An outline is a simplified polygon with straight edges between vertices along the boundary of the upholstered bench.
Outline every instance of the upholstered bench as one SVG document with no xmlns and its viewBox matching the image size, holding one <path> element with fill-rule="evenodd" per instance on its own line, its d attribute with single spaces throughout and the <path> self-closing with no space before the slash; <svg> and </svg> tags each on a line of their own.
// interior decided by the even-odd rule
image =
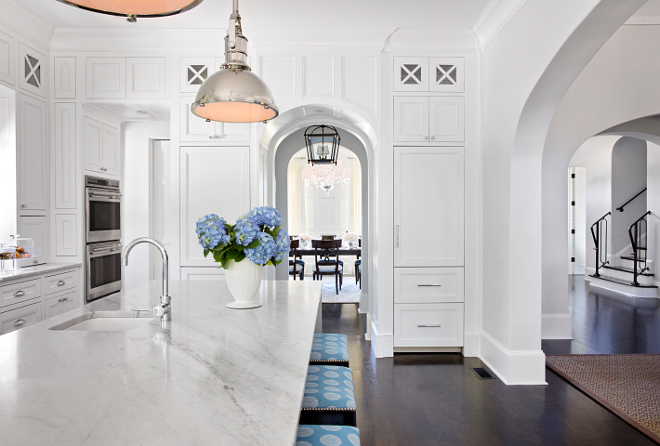
<svg viewBox="0 0 660 446">
<path fill-rule="evenodd" d="M 333 366 L 311 365 L 308 369 L 308 374 L 304 394 L 299 423 L 303 425 L 347 425 L 356 426 L 356 405 L 353 387 L 352 370 L 341 366 Z"/>
<path fill-rule="evenodd" d="M 331 445 L 360 446 L 359 430 L 355 427 L 349 426 L 321 425 L 300 425 L 297 432 L 296 446 L 324 446 Z"/>
<path fill-rule="evenodd" d="M 342 334 L 322 333 L 316 333 L 314 336 L 310 358 L 310 364 L 319 365 L 338 365 L 349 366 L 348 344 L 348 340 L 347 336 Z"/>
</svg>

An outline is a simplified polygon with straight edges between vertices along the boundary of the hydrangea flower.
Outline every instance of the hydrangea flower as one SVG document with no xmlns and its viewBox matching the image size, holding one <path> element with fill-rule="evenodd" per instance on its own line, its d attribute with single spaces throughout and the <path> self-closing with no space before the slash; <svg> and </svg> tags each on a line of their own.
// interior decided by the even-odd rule
<svg viewBox="0 0 660 446">
<path fill-rule="evenodd" d="M 225 229 L 226 221 L 215 214 L 209 214 L 199 219 L 196 223 L 196 232 L 201 246 L 206 249 L 212 249 L 221 244 L 229 242 L 230 238 Z"/>
<path fill-rule="evenodd" d="M 279 262 L 289 255 L 290 247 L 290 238 L 288 233 L 282 229 L 280 229 L 276 237 L 275 243 L 276 245 L 276 252 L 274 255 L 274 261 Z"/>
<path fill-rule="evenodd" d="M 243 246 L 247 246 L 255 240 L 260 232 L 259 225 L 249 217 L 249 213 L 240 217 L 237 221 L 234 229 L 234 233 L 236 241 L 236 243 Z"/>
<path fill-rule="evenodd" d="M 277 209 L 272 207 L 265 206 L 263 207 L 255 207 L 247 214 L 249 218 L 257 224 L 267 226 L 273 228 L 281 225 L 282 219 Z"/>
<path fill-rule="evenodd" d="M 277 253 L 277 246 L 271 235 L 261 231 L 258 236 L 261 245 L 251 249 L 247 249 L 244 251 L 248 259 L 258 265 L 264 265 Z"/>
</svg>

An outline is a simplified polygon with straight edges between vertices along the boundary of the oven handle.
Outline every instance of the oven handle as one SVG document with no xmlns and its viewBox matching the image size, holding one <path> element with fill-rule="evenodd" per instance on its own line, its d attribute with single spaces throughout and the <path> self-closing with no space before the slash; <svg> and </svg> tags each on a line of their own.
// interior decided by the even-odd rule
<svg viewBox="0 0 660 446">
<path fill-rule="evenodd" d="M 117 202 L 119 203 L 122 196 L 121 194 L 112 195 L 110 196 L 106 196 L 90 194 L 88 198 L 89 201 L 94 201 L 113 202 Z"/>
<path fill-rule="evenodd" d="M 97 250 L 89 253 L 89 258 L 96 258 L 110 255 L 119 254 L 121 253 L 122 249 L 122 247 L 116 247 L 116 248 Z"/>
</svg>

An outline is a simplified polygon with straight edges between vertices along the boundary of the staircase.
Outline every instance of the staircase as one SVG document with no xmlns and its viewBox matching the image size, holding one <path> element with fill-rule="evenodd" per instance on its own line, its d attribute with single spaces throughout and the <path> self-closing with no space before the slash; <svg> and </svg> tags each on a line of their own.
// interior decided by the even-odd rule
<svg viewBox="0 0 660 446">
<path fill-rule="evenodd" d="M 607 217 L 612 214 L 607 214 L 592 225 L 591 230 L 595 245 L 596 257 L 596 273 L 590 276 L 590 286 L 595 286 L 633 297 L 657 297 L 658 287 L 653 284 L 654 276 L 652 269 L 653 262 L 647 258 L 648 245 L 647 240 L 647 218 L 651 213 L 647 212 L 637 220 L 629 227 L 628 232 L 631 242 L 632 254 L 619 257 L 619 265 L 611 265 L 607 255 L 607 235 L 608 228 Z"/>
</svg>

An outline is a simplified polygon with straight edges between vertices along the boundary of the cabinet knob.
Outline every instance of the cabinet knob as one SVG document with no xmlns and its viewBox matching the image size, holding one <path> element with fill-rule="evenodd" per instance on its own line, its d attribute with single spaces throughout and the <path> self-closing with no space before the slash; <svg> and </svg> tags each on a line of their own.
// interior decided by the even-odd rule
<svg viewBox="0 0 660 446">
<path fill-rule="evenodd" d="M 426 136 L 425 135 L 424 140 L 428 140 L 429 138 L 430 137 Z"/>
<path fill-rule="evenodd" d="M 209 135 L 209 140 L 212 140 L 213 138 L 213 136 L 211 135 Z"/>
<path fill-rule="evenodd" d="M 59 300 L 58 298 L 58 302 L 61 302 L 59 303 L 64 302 L 64 298 L 60 298 Z"/>
<path fill-rule="evenodd" d="M 27 204 L 23 204 L 22 203 L 21 208 L 27 208 Z"/>
<path fill-rule="evenodd" d="M 64 297 L 62 298 L 61 298 L 57 301 L 60 302 L 67 302 L 69 300 L 68 297 Z"/>
<path fill-rule="evenodd" d="M 431 136 L 431 140 L 434 140 L 435 138 L 435 136 Z"/>
<path fill-rule="evenodd" d="M 37 264 L 40 262 L 37 260 L 33 260 L 33 264 Z"/>
<path fill-rule="evenodd" d="M 57 283 L 57 285 L 58 287 L 63 286 L 67 283 L 66 282 L 62 280 L 59 280 Z"/>
<path fill-rule="evenodd" d="M 15 327 L 19 327 L 25 324 L 25 320 L 21 319 L 17 320 L 14 324 Z"/>
</svg>

